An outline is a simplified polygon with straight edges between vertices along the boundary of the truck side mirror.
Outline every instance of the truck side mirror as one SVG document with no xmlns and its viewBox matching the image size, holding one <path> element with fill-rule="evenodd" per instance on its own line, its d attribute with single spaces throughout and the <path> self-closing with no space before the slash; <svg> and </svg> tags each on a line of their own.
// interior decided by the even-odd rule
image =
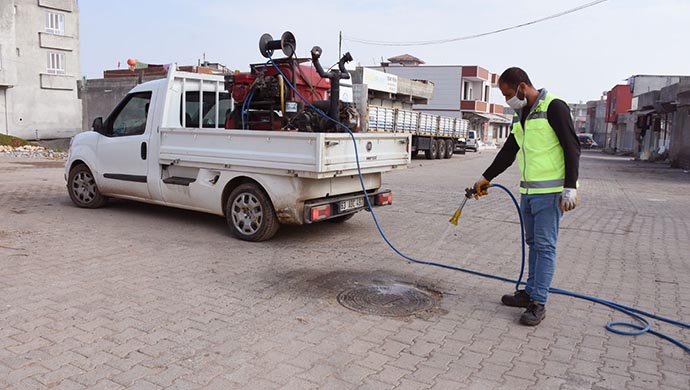
<svg viewBox="0 0 690 390">
<path fill-rule="evenodd" d="M 103 129 L 103 121 L 102 117 L 98 117 L 96 118 L 95 118 L 92 124 L 92 129 L 97 132 L 101 133 Z"/>
</svg>

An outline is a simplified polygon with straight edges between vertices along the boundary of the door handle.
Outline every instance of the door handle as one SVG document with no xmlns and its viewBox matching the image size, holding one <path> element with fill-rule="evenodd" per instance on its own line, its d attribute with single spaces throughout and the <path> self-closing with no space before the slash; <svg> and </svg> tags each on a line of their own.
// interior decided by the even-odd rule
<svg viewBox="0 0 690 390">
<path fill-rule="evenodd" d="M 142 142 L 141 145 L 141 156 L 142 160 L 146 160 L 147 158 L 147 146 L 146 142 Z"/>
</svg>

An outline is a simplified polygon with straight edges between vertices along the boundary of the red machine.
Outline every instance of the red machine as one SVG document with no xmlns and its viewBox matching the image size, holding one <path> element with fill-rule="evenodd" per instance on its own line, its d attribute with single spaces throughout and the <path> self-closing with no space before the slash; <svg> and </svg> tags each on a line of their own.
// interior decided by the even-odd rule
<svg viewBox="0 0 690 390">
<path fill-rule="evenodd" d="M 229 129 L 279 130 L 314 132 L 335 131 L 343 131 L 312 108 L 311 104 L 321 111 L 340 121 L 353 131 L 358 131 L 359 117 L 353 106 L 339 101 L 339 79 L 350 77 L 343 64 L 353 58 L 348 53 L 341 59 L 339 71 L 324 72 L 318 61 L 321 48 L 315 47 L 312 51 L 312 60 L 314 67 L 302 64 L 310 59 L 292 58 L 296 45 L 294 36 L 289 32 L 285 32 L 279 40 L 273 40 L 269 34 L 263 34 L 259 43 L 261 54 L 269 58 L 275 49 L 281 49 L 287 57 L 270 61 L 264 64 L 253 64 L 249 73 L 236 73 L 225 77 L 226 90 L 230 91 L 236 107 L 226 119 L 225 127 Z M 300 95 L 310 103 L 308 104 L 291 89 L 288 84 L 294 85 Z M 318 55 L 314 55 L 314 49 L 318 49 Z"/>
</svg>

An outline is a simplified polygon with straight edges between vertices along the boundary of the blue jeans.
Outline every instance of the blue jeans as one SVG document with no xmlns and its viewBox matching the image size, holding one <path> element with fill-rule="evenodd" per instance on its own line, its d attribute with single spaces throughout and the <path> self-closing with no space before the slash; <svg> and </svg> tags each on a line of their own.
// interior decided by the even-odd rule
<svg viewBox="0 0 690 390">
<path fill-rule="evenodd" d="M 524 222 L 526 242 L 529 247 L 528 268 L 529 266 L 528 277 L 525 290 L 532 300 L 542 304 L 546 304 L 549 289 L 555 272 L 556 252 L 559 224 L 562 213 L 559 207 L 560 193 L 559 193 L 528 195 L 522 194 L 521 199 L 521 209 Z"/>
</svg>

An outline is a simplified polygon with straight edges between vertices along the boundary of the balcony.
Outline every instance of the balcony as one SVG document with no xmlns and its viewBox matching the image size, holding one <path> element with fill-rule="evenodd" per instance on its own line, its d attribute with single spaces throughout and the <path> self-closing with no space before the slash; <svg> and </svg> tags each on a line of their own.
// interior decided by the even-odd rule
<svg viewBox="0 0 690 390">
<path fill-rule="evenodd" d="M 490 104 L 489 108 L 489 112 L 491 113 L 498 114 L 503 114 L 503 108 L 505 108 L 501 105 L 495 104 Z"/>
<path fill-rule="evenodd" d="M 462 78 L 465 79 L 475 81 L 486 81 L 491 82 L 493 81 L 491 75 L 489 71 L 481 67 L 477 66 L 462 66 Z"/>
<path fill-rule="evenodd" d="M 76 87 L 76 81 L 74 76 L 70 75 L 58 75 L 41 73 L 40 76 L 40 85 L 42 89 L 65 90 L 74 90 Z"/>
<path fill-rule="evenodd" d="M 38 0 L 38 5 L 42 7 L 54 9 L 69 12 L 73 12 L 73 6 L 74 0 Z"/>
<path fill-rule="evenodd" d="M 469 100 L 462 100 L 460 106 L 461 111 L 472 112 L 476 112 L 489 113 L 489 104 L 483 101 Z"/>
<path fill-rule="evenodd" d="M 73 51 L 76 45 L 78 45 L 77 40 L 70 36 L 66 36 L 50 34 L 49 33 L 39 32 L 39 44 L 41 48 L 55 49 L 60 50 L 69 51 Z"/>
</svg>

